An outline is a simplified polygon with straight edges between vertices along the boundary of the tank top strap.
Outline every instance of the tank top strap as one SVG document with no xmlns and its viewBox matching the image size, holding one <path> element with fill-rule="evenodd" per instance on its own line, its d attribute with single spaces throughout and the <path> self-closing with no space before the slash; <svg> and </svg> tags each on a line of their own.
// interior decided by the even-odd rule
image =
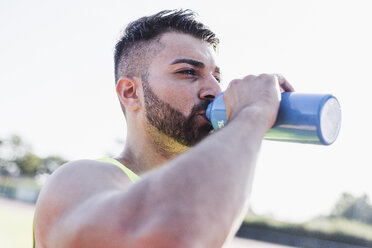
<svg viewBox="0 0 372 248">
<path fill-rule="evenodd" d="M 103 158 L 97 159 L 98 161 L 107 162 L 115 165 L 121 169 L 128 177 L 132 182 L 135 182 L 139 180 L 140 178 L 139 176 L 132 171 L 117 160 L 109 157 L 105 157 Z"/>
</svg>

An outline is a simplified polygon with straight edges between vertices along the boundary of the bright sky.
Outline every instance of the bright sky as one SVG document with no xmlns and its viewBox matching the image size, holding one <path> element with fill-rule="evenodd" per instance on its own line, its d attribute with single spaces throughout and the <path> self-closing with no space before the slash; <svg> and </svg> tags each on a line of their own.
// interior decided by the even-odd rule
<svg viewBox="0 0 372 248">
<path fill-rule="evenodd" d="M 372 162 L 369 145 L 371 139 L 372 115 L 370 97 L 372 54 L 372 2 L 367 0 L 341 1 L 255 0 L 210 2 L 197 0 L 177 1 L 119 1 L 115 0 L 99 1 L 74 1 L 19 0 L 0 2 L 0 137 L 7 137 L 11 134 L 20 134 L 38 155 L 60 154 L 68 159 L 93 158 L 120 153 L 121 147 L 116 141 L 125 139 L 125 123 L 114 90 L 113 61 L 113 48 L 122 28 L 132 20 L 164 9 L 189 8 L 198 12 L 201 19 L 215 31 L 221 40 L 220 60 L 226 88 L 229 81 L 250 74 L 281 72 L 293 84 L 298 92 L 317 93 L 331 93 L 338 98 L 342 106 L 343 121 L 339 139 L 330 147 L 265 141 L 259 158 L 252 198 L 252 208 L 259 213 L 271 213 L 278 218 L 298 221 L 320 214 L 326 214 L 342 192 L 349 192 L 359 195 L 366 193 L 372 197 Z"/>
</svg>

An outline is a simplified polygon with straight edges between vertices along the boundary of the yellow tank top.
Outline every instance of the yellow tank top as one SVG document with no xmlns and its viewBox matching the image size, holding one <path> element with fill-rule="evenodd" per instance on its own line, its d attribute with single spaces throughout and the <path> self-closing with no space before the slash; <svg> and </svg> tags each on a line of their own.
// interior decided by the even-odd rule
<svg viewBox="0 0 372 248">
<path fill-rule="evenodd" d="M 97 160 L 99 161 L 111 163 L 115 165 L 121 169 L 128 177 L 131 181 L 131 182 L 135 182 L 139 180 L 141 178 L 133 172 L 128 168 L 115 159 L 109 157 L 105 157 Z M 33 224 L 33 248 L 35 247 L 35 243 L 34 228 L 34 222 Z"/>
<path fill-rule="evenodd" d="M 111 163 L 115 165 L 121 169 L 129 178 L 133 183 L 141 178 L 133 172 L 118 161 L 115 159 L 109 157 L 105 157 L 105 158 L 98 159 L 98 161 L 106 162 Z"/>
</svg>

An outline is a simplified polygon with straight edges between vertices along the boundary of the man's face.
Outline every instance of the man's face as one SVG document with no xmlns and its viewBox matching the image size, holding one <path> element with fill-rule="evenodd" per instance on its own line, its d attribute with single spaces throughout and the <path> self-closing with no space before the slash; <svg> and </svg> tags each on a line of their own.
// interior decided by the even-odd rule
<svg viewBox="0 0 372 248">
<path fill-rule="evenodd" d="M 142 78 L 146 117 L 150 125 L 154 126 L 157 130 L 181 144 L 187 146 L 193 146 L 203 138 L 208 135 L 213 128 L 205 116 L 205 111 L 208 105 L 220 91 L 219 83 L 218 82 L 220 77 L 219 70 L 215 65 L 213 49 L 206 43 L 189 35 L 177 33 L 166 33 L 161 37 L 160 42 L 164 47 L 154 58 L 149 67 L 148 74 Z"/>
</svg>

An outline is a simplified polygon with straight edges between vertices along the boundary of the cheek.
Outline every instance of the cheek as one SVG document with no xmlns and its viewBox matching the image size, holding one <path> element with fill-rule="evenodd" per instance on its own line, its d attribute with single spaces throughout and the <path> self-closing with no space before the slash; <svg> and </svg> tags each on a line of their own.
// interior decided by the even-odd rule
<svg viewBox="0 0 372 248">
<path fill-rule="evenodd" d="M 163 101 L 168 104 L 174 109 L 180 112 L 185 116 L 189 116 L 194 105 L 198 103 L 197 89 L 197 83 L 194 83 L 178 81 L 173 78 L 162 75 L 158 73 L 152 73 L 149 81 L 151 82 L 150 85 L 154 93 Z"/>
<path fill-rule="evenodd" d="M 182 113 L 186 118 L 190 114 L 192 109 L 196 103 L 197 99 L 196 98 L 196 94 L 194 91 L 194 89 L 189 86 L 179 85 L 178 84 L 175 88 L 174 86 L 170 86 L 170 84 L 162 84 L 161 86 L 156 89 L 155 93 L 159 96 L 161 100 L 168 104 L 174 109 Z"/>
<path fill-rule="evenodd" d="M 173 108 L 179 111 L 185 116 L 189 116 L 194 105 L 194 98 L 191 93 L 190 90 L 184 89 L 179 89 L 175 90 L 168 90 L 168 91 L 164 98 L 167 103 Z"/>
</svg>

